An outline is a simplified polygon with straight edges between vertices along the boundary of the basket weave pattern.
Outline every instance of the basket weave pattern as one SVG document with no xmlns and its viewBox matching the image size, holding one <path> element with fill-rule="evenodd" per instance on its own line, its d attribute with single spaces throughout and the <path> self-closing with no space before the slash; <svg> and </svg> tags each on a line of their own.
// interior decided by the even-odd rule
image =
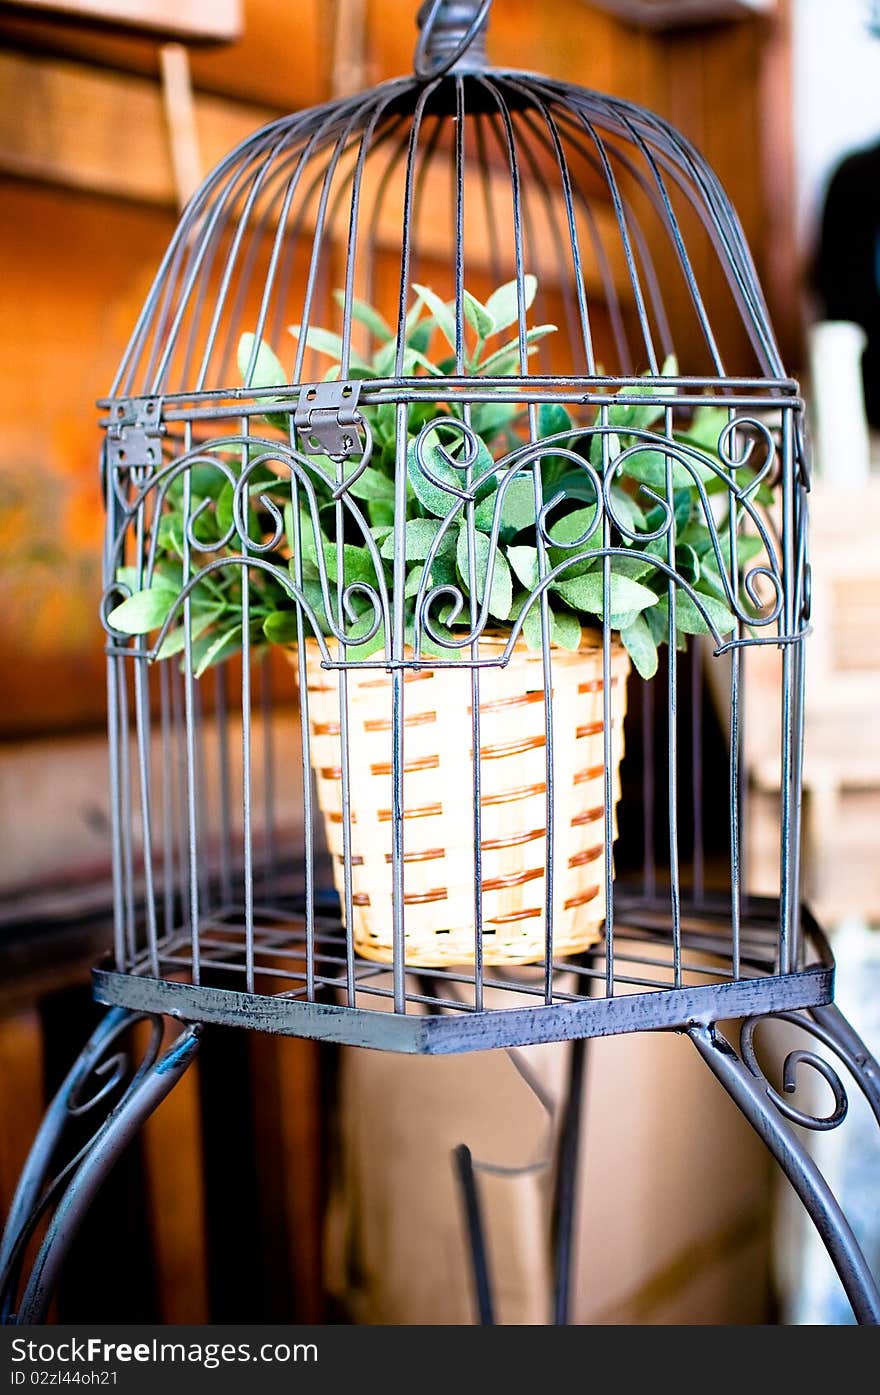
<svg viewBox="0 0 880 1395">
<path fill-rule="evenodd" d="M 403 712 L 405 957 L 408 965 L 432 967 L 473 963 L 475 932 L 475 786 L 471 670 L 405 670 Z M 528 964 L 544 959 L 547 803 L 546 721 L 542 656 L 520 644 L 506 667 L 479 670 L 479 769 L 482 859 L 483 959 L 485 964 Z M 605 915 L 603 679 L 601 646 L 594 640 L 575 652 L 552 650 L 554 783 L 554 957 L 585 949 L 598 940 Z M 382 669 L 354 668 L 347 673 L 353 939 L 358 954 L 382 962 L 392 961 L 392 681 Z M 321 669 L 318 644 L 307 641 L 310 757 L 338 891 L 345 904 L 339 671 Z M 611 659 L 612 777 L 616 811 L 629 659 L 615 643 Z M 504 647 L 502 636 L 481 639 L 481 658 Z"/>
</svg>

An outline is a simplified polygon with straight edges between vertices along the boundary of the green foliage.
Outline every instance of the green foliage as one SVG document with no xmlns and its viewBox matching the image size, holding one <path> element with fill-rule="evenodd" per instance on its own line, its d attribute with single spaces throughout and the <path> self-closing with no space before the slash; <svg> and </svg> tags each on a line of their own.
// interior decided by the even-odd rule
<svg viewBox="0 0 880 1395">
<path fill-rule="evenodd" d="M 417 598 L 439 585 L 461 593 L 465 602 L 456 610 L 449 593 L 430 609 L 432 631 L 461 638 L 484 609 L 493 628 L 519 626 L 528 645 L 541 646 L 545 610 L 552 643 L 576 650 L 584 628 L 607 622 L 620 636 L 638 673 L 649 679 L 658 669 L 658 646 L 669 639 L 669 578 L 656 562 L 672 565 L 697 598 L 675 586 L 675 644 L 694 634 L 729 635 L 736 627 L 705 512 L 713 506 L 724 569 L 731 565 L 725 469 L 718 461 L 718 444 L 728 413 L 710 404 L 695 410 L 685 432 L 675 432 L 677 459 L 664 448 L 666 398 L 675 394 L 654 382 L 623 387 L 589 427 L 558 402 L 542 402 L 533 418 L 515 402 L 483 402 L 469 408 L 420 400 L 406 407 L 406 517 L 403 530 L 405 627 L 410 643 L 415 633 Z M 356 659 L 383 650 L 386 636 L 363 589 L 384 585 L 393 598 L 398 405 L 389 400 L 360 407 L 373 435 L 373 457 L 346 491 L 366 520 L 366 533 L 316 473 L 312 506 L 300 486 L 297 517 L 289 478 L 264 467 L 249 477 L 248 538 L 261 545 L 277 532 L 266 503 L 284 519 L 273 551 L 261 553 L 290 579 L 290 589 L 271 573 L 252 568 L 247 585 L 251 644 L 290 645 L 299 635 L 295 597 L 302 596 L 324 633 L 343 625 Z M 378 310 L 354 299 L 350 315 L 371 347 L 369 358 L 348 346 L 347 377 L 365 380 L 393 377 L 400 360 L 405 376 L 519 376 L 524 360 L 555 327 L 525 323 L 538 288 L 533 275 L 497 288 L 484 304 L 465 290 L 460 308 L 417 283 L 402 346 Z M 124 634 L 149 634 L 170 622 L 158 657 L 170 657 L 184 650 L 183 558 L 192 578 L 211 556 L 241 555 L 230 480 L 240 474 L 242 450 L 230 448 L 220 469 L 201 464 L 190 472 L 189 526 L 202 551 L 185 546 L 184 484 L 179 476 L 165 494 L 154 570 L 147 587 L 126 567 L 117 579 L 134 593 L 111 612 L 110 625 Z M 189 622 L 196 674 L 242 648 L 242 567 L 229 566 L 202 576 L 190 593 Z M 238 369 L 247 388 L 287 388 L 287 369 L 269 346 L 244 333 L 238 347 Z M 309 326 L 304 345 L 331 361 L 326 378 L 339 378 L 344 339 L 327 329 Z M 508 474 L 495 462 L 529 439 L 532 423 L 538 439 L 556 443 Z M 740 518 L 735 544 L 739 570 L 762 551 L 761 539 L 744 529 Z M 311 457 L 329 481 L 358 473 L 359 463 Z M 742 466 L 736 486 L 763 505 L 773 496 Z M 598 517 L 596 478 L 610 474 L 611 511 Z M 282 412 L 266 411 L 263 420 L 290 440 L 290 407 Z M 653 540 L 638 537 L 665 529 L 671 515 L 674 528 Z M 677 363 L 669 358 L 661 376 L 676 377 Z M 537 516 L 542 507 L 546 542 L 537 535 Z M 422 650 L 441 653 L 423 632 Z M 327 575 L 326 596 L 320 580 L 319 553 Z M 289 329 L 301 352 L 302 326 Z M 606 565 L 602 549 L 617 549 Z M 468 425 L 470 442 L 456 425 Z"/>
</svg>

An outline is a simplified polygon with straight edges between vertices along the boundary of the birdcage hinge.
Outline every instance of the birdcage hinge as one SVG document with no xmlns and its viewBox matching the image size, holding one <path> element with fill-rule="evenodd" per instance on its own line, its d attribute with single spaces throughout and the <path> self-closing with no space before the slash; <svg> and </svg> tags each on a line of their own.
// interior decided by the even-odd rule
<svg viewBox="0 0 880 1395">
<path fill-rule="evenodd" d="M 360 390 L 360 382 L 335 381 L 302 386 L 294 417 L 294 423 L 301 448 L 309 454 L 323 454 L 337 460 L 347 459 L 361 448 L 359 428 L 364 423 L 357 408 Z"/>
<path fill-rule="evenodd" d="M 126 469 L 155 469 L 162 461 L 162 437 L 166 429 L 162 421 L 162 399 L 158 396 L 125 398 L 114 403 L 111 410 L 111 421 L 107 434 L 108 459 L 111 466 Z"/>
</svg>

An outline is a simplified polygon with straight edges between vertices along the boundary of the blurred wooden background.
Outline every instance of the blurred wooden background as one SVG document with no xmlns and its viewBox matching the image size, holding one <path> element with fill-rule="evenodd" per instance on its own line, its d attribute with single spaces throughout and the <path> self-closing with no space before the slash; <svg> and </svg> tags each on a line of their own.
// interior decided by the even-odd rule
<svg viewBox="0 0 880 1395">
<path fill-rule="evenodd" d="M 0 310 L 0 574 L 7 601 L 0 609 L 0 819 L 15 819 L 25 844 L 1 884 L 16 895 L 1 908 L 0 953 L 4 995 L 0 1002 L 0 1214 L 5 1211 L 17 1171 L 48 1092 L 63 1074 L 94 1018 L 85 984 L 88 963 L 110 940 L 96 898 L 76 889 L 74 867 L 93 879 L 105 858 L 102 633 L 96 620 L 102 523 L 94 400 L 105 391 L 175 222 L 181 178 L 169 131 L 188 120 L 185 86 L 169 104 L 159 78 L 176 69 L 163 40 L 186 40 L 190 58 L 195 126 L 205 168 L 245 135 L 274 116 L 411 70 L 416 0 L 243 0 L 240 39 L 212 44 L 185 27 L 181 15 L 213 10 L 213 22 L 234 30 L 234 5 L 125 4 L 140 24 L 131 32 L 71 17 L 76 10 L 112 10 L 111 1 L 0 5 L 0 245 L 4 286 Z M 68 1320 L 318 1320 L 322 1314 L 321 1219 L 326 1177 L 322 1139 L 333 1057 L 312 1045 L 216 1032 L 197 1069 L 152 1122 L 102 1198 L 71 1262 L 55 1312 Z M 640 102 L 669 118 L 711 159 L 739 210 L 789 362 L 798 362 L 798 268 L 794 253 L 788 0 L 779 0 L 772 14 L 662 33 L 632 28 L 579 0 L 496 0 L 489 53 L 497 64 L 532 68 Z M 36 885 L 25 902 L 30 837 L 46 877 L 46 844 L 63 824 L 67 835 L 61 885 L 48 899 Z M 744 1167 L 751 1169 L 746 1236 L 753 1246 L 763 1220 L 764 1160 L 746 1148 Z M 760 1244 L 751 1268 L 749 1321 L 761 1313 L 766 1279 Z M 222 1104 L 235 1089 L 252 1116 L 232 1127 Z M 736 1231 L 736 1215 L 711 1222 Z"/>
</svg>

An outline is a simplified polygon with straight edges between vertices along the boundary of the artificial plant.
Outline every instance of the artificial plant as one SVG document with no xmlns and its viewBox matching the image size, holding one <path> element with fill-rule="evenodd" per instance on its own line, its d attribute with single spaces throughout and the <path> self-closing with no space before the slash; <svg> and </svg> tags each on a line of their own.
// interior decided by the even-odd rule
<svg viewBox="0 0 880 1395">
<path fill-rule="evenodd" d="M 722 570 L 735 573 L 765 546 L 740 509 L 730 538 L 731 486 L 717 455 L 728 424 L 727 411 L 707 404 L 696 408 L 685 431 L 672 432 L 679 456 L 637 433 L 665 432 L 665 405 L 643 398 L 674 397 L 674 386 L 659 394 L 656 382 L 622 387 L 602 418 L 585 427 L 557 402 L 545 402 L 530 414 L 517 402 L 487 401 L 465 407 L 420 401 L 407 407 L 404 607 L 407 638 L 414 641 L 416 597 L 439 586 L 433 632 L 451 642 L 470 629 L 489 576 L 488 623 L 493 630 L 508 631 L 519 622 L 526 644 L 540 648 L 543 622 L 534 594 L 547 570 L 559 572 L 546 586 L 551 642 L 574 651 L 581 644 L 583 627 L 601 625 L 606 594 L 610 599 L 610 622 L 643 678 L 657 671 L 658 646 L 669 639 L 669 566 L 693 590 L 676 589 L 675 643 L 700 633 L 730 634 L 737 626 Z M 331 633 L 326 602 L 347 592 L 347 657 L 363 659 L 385 648 L 384 627 L 376 626 L 365 589 L 377 586 L 377 555 L 390 596 L 393 580 L 397 404 L 389 400 L 359 407 L 373 444 L 367 467 L 342 466 L 326 457 L 310 457 L 317 517 L 269 462 L 249 475 L 248 538 L 275 540 L 261 558 L 290 571 L 324 633 Z M 139 586 L 135 569 L 120 568 L 116 584 L 133 592 L 108 615 L 111 627 L 126 634 L 147 634 L 173 618 L 158 654 L 168 658 L 185 648 L 180 591 L 210 557 L 234 554 L 234 490 L 227 471 L 240 472 L 251 447 L 226 452 L 226 474 L 200 462 L 190 467 L 189 528 L 195 547 L 184 548 L 186 491 L 180 474 L 164 492 L 149 587 Z M 465 290 L 461 341 L 458 345 L 455 306 L 419 284 L 404 329 L 402 376 L 445 378 L 454 374 L 495 379 L 520 372 L 520 296 L 512 281 L 481 302 Z M 196 676 L 242 647 L 242 569 L 230 566 L 205 572 L 191 592 L 192 663 Z M 269 569 L 250 569 L 247 611 L 251 645 L 290 644 L 299 637 L 296 602 Z M 398 372 L 398 338 L 377 310 L 355 299 L 350 310 L 376 347 L 368 358 L 349 349 L 346 379 L 387 380 Z M 289 385 L 288 372 L 268 345 L 244 333 L 238 347 L 238 366 L 246 387 L 263 390 Z M 313 326 L 305 334 L 306 346 L 334 361 L 325 378 L 339 377 L 343 338 Z M 350 467 L 349 496 L 360 510 L 374 550 L 334 497 L 333 483 Z M 742 468 L 737 475 L 736 505 L 769 501 L 760 477 Z M 290 416 L 268 403 L 261 438 L 290 440 Z M 516 470 L 516 453 L 532 438 L 541 442 L 537 495 L 534 468 Z M 613 556 L 602 560 L 606 539 L 595 485 L 611 472 L 606 493 Z M 476 487 L 465 505 L 445 485 L 461 490 L 465 452 Z M 528 354 L 556 326 L 544 324 L 524 329 Z M 524 313 L 535 299 L 536 279 L 524 277 Z M 450 656 L 422 630 L 421 651 Z M 537 523 L 540 512 L 545 540 L 544 572 L 540 570 Z M 321 587 L 320 552 L 332 587 Z M 678 372 L 671 357 L 663 366 L 664 378 Z M 211 540 L 227 536 L 230 542 L 214 551 Z M 432 550 L 430 577 L 422 575 Z"/>
</svg>

